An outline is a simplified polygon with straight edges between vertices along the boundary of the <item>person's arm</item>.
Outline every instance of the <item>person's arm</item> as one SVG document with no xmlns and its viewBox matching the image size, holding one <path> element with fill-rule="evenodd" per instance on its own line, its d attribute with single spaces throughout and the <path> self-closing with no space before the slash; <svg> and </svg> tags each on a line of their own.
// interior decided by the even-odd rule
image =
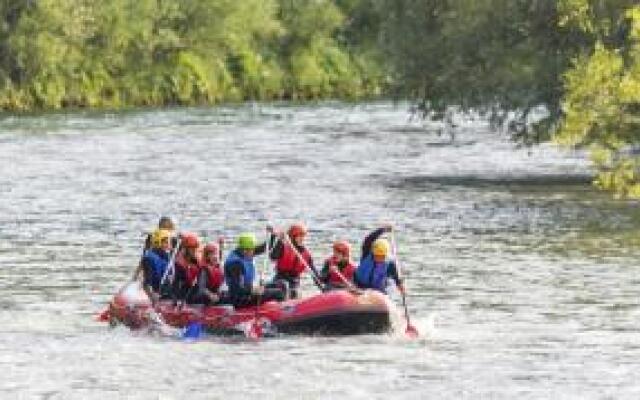
<svg viewBox="0 0 640 400">
<path fill-rule="evenodd" d="M 143 276 L 143 282 L 142 286 L 143 290 L 147 295 L 153 305 L 155 305 L 159 298 L 158 294 L 154 292 L 153 287 L 153 277 L 151 265 L 149 263 L 148 259 L 143 258 L 140 264 Z"/>
<path fill-rule="evenodd" d="M 204 266 L 199 272 L 198 275 L 196 282 L 196 287 L 198 296 L 199 295 L 206 295 L 208 291 L 207 286 L 207 278 L 208 280 L 206 268 L 205 270 Z"/>
<path fill-rule="evenodd" d="M 132 277 L 132 281 L 137 281 L 140 276 L 143 272 L 143 262 L 144 256 L 147 250 L 151 249 L 151 234 L 147 234 L 146 237 L 141 257 L 139 262 L 135 269 Z"/>
<path fill-rule="evenodd" d="M 174 300 L 185 300 L 188 288 L 187 287 L 187 281 L 186 270 L 176 261 L 175 269 L 175 273 L 173 285 L 172 296 Z"/>
<path fill-rule="evenodd" d="M 275 261 L 281 257 L 283 252 L 282 248 L 283 236 L 284 234 L 280 231 L 276 231 L 271 225 L 267 225 L 266 229 L 268 236 L 269 247 L 270 251 L 268 257 L 273 261 Z"/>
<path fill-rule="evenodd" d="M 265 253 L 266 249 L 266 242 L 263 242 L 255 247 L 254 250 L 254 255 L 256 256 Z"/>
<path fill-rule="evenodd" d="M 205 296 L 209 298 L 213 302 L 218 301 L 219 297 L 217 293 L 214 293 L 209 290 L 207 286 L 208 274 L 205 268 L 202 268 L 199 272 L 197 280 L 197 294 L 200 296 Z"/>
<path fill-rule="evenodd" d="M 398 289 L 401 293 L 404 293 L 404 288 L 402 280 L 399 275 L 397 265 L 395 261 L 391 261 L 388 272 L 388 277 L 392 279 L 395 283 Z"/>
<path fill-rule="evenodd" d="M 281 258 L 284 252 L 284 240 L 275 235 L 272 235 L 272 237 L 269 257 L 273 261 L 275 261 Z"/>
<path fill-rule="evenodd" d="M 274 248 L 278 243 L 276 235 L 268 228 L 267 230 L 268 234 L 268 237 L 266 241 L 256 246 L 254 250 L 254 255 L 260 255 L 266 252 L 267 242 L 269 242 L 269 247 L 270 251 L 268 256 L 274 260 L 273 255 Z"/>
<path fill-rule="evenodd" d="M 323 283 L 328 283 L 330 272 L 330 261 L 326 260 L 323 265 L 323 267 L 320 273 L 320 278 Z"/>
<path fill-rule="evenodd" d="M 310 255 L 309 258 L 308 266 L 312 275 L 314 282 L 321 290 L 322 288 L 322 280 L 320 279 L 320 275 L 314 264 L 313 259 Z"/>
<path fill-rule="evenodd" d="M 373 243 L 376 240 L 383 234 L 388 231 L 386 227 L 376 229 L 367 236 L 365 238 L 362 245 L 361 259 L 367 258 L 366 257 L 371 254 L 371 251 Z"/>
</svg>

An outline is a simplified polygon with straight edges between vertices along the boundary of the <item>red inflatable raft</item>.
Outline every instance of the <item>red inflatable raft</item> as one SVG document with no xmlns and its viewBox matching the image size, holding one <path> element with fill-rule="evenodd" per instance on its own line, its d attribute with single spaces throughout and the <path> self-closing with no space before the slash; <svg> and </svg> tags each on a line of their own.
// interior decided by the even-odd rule
<svg viewBox="0 0 640 400">
<path fill-rule="evenodd" d="M 367 290 L 360 294 L 354 294 L 344 290 L 336 290 L 300 299 L 279 302 L 271 301 L 260 305 L 257 314 L 260 322 L 279 333 L 330 335 L 347 335 L 381 333 L 391 330 L 391 306 L 386 296 L 376 291 Z M 166 324 L 180 328 L 194 322 L 201 323 L 208 332 L 216 334 L 236 334 L 242 332 L 246 325 L 254 322 L 256 317 L 256 306 L 238 309 L 228 305 L 210 306 L 186 305 L 179 309 L 175 307 L 171 301 L 161 301 L 154 313 L 147 297 L 138 284 L 132 283 L 122 288 L 114 297 L 107 312 L 103 313 L 101 319 L 123 324 L 134 329 L 146 327 L 154 315 L 159 315 Z"/>
</svg>

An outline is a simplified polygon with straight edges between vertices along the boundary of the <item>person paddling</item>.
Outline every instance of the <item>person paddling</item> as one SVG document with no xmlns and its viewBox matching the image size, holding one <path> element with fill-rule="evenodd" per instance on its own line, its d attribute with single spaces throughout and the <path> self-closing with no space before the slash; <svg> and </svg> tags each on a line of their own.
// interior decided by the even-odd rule
<svg viewBox="0 0 640 400">
<path fill-rule="evenodd" d="M 229 302 L 236 307 L 241 307 L 256 304 L 259 297 L 261 303 L 271 300 L 283 300 L 285 296 L 285 289 L 276 285 L 269 285 L 265 287 L 261 285 L 254 286 L 254 282 L 256 273 L 254 262 L 255 256 L 264 253 L 266 248 L 266 243 L 258 244 L 255 236 L 251 233 L 242 233 L 237 240 L 237 247 L 229 253 L 224 263 L 224 276 L 228 289 Z"/>
<path fill-rule="evenodd" d="M 273 283 L 284 282 L 288 285 L 290 298 L 297 298 L 301 274 L 309 267 L 313 275 L 314 282 L 320 287 L 322 286 L 319 279 L 319 275 L 314 266 L 312 257 L 304 243 L 308 232 L 306 226 L 301 223 L 295 223 L 289 227 L 286 233 L 278 233 L 279 239 L 272 247 L 270 255 L 271 260 L 276 261 L 276 273 Z M 269 226 L 267 230 L 273 234 L 273 228 Z M 295 250 L 291 247 L 294 246 Z"/>
<path fill-rule="evenodd" d="M 144 253 L 148 250 L 152 248 L 152 234 L 147 234 L 143 248 L 143 256 L 140 261 L 134 272 L 132 277 L 132 281 L 137 281 L 143 271 L 142 258 L 144 257 Z M 163 229 L 169 231 L 171 236 L 175 230 L 175 225 L 173 221 L 170 217 L 162 216 L 159 220 L 157 229 Z"/>
<path fill-rule="evenodd" d="M 221 286 L 224 281 L 224 274 L 221 268 L 220 261 L 220 255 L 225 240 L 221 237 L 217 242 L 211 242 L 205 245 L 196 281 L 195 292 L 192 297 L 187 300 L 191 303 L 196 304 L 212 305 L 220 302 L 222 298 L 222 294 L 220 290 Z"/>
<path fill-rule="evenodd" d="M 348 284 L 352 282 L 354 273 L 356 269 L 356 265 L 351 259 L 351 248 L 350 243 L 344 240 L 333 242 L 333 252 L 332 256 L 325 260 L 322 270 L 320 274 L 320 280 L 325 284 L 325 290 L 340 289 L 348 288 Z"/>
<path fill-rule="evenodd" d="M 374 289 L 386 294 L 389 277 L 394 281 L 399 291 L 404 294 L 405 290 L 399 275 L 395 260 L 389 260 L 390 245 L 388 241 L 380 237 L 385 233 L 392 231 L 392 225 L 386 225 L 371 232 L 364 240 L 362 246 L 362 253 L 360 261 L 354 275 L 354 281 L 359 288 L 366 289 Z"/>
<path fill-rule="evenodd" d="M 200 243 L 198 236 L 194 233 L 190 232 L 185 232 L 180 234 L 181 242 L 181 246 L 175 260 L 175 274 L 172 287 L 172 293 L 174 300 L 183 302 L 187 300 L 194 288 L 199 269 L 200 262 L 198 254 L 198 250 Z"/>
<path fill-rule="evenodd" d="M 164 229 L 157 229 L 151 235 L 151 248 L 145 252 L 141 261 L 143 277 L 143 289 L 151 301 L 154 307 L 161 296 L 161 280 L 167 268 L 169 260 L 170 243 L 171 231 Z"/>
</svg>

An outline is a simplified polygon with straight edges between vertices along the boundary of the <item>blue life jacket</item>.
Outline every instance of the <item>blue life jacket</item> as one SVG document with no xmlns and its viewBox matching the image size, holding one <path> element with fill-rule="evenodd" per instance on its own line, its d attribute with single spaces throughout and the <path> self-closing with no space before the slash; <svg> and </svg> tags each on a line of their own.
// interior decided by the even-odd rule
<svg viewBox="0 0 640 400">
<path fill-rule="evenodd" d="M 388 272 L 393 262 L 387 260 L 382 263 L 378 263 L 374 262 L 373 256 L 370 254 L 361 260 L 355 273 L 356 281 L 360 287 L 374 289 L 386 294 Z"/>
<path fill-rule="evenodd" d="M 229 282 L 230 277 L 230 273 L 229 269 L 233 264 L 240 263 L 243 267 L 242 273 L 240 278 L 240 282 L 236 283 L 241 287 L 249 288 L 253 284 L 255 273 L 255 268 L 253 260 L 253 257 L 247 258 L 243 256 L 240 250 L 235 250 L 230 252 L 225 261 L 224 266 L 225 281 L 230 289 L 233 284 Z"/>
<path fill-rule="evenodd" d="M 146 284 L 150 284 L 155 292 L 159 292 L 162 278 L 167 268 L 169 260 L 169 256 L 168 253 L 160 249 L 151 249 L 146 251 L 145 252 L 143 258 L 143 265 L 149 265 L 151 274 L 150 279 Z"/>
</svg>

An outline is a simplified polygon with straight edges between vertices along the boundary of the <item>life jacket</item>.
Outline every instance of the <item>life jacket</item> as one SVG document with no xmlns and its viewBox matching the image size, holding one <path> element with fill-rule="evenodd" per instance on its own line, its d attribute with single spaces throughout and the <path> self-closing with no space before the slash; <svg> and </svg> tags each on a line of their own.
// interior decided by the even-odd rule
<svg viewBox="0 0 640 400">
<path fill-rule="evenodd" d="M 301 261 L 292 248 L 292 244 L 284 243 L 281 257 L 276 261 L 276 270 L 278 274 L 289 277 L 298 278 L 306 268 L 304 263 Z M 303 247 L 302 251 L 298 251 L 306 263 L 306 265 L 311 265 L 312 259 L 309 251 Z"/>
<path fill-rule="evenodd" d="M 219 264 L 210 265 L 203 263 L 200 266 L 200 271 L 206 271 L 206 275 L 207 280 L 206 285 L 207 289 L 214 293 L 218 291 L 224 280 L 224 275 L 221 269 Z"/>
<path fill-rule="evenodd" d="M 392 262 L 388 261 L 388 260 L 382 263 L 376 263 L 373 258 L 373 255 L 370 254 L 360 261 L 360 263 L 355 272 L 355 277 L 360 287 L 374 289 L 386 294 L 388 272 Z"/>
<path fill-rule="evenodd" d="M 167 268 L 169 260 L 169 255 L 164 251 L 160 249 L 152 249 L 145 251 L 143 257 L 143 263 L 149 265 L 151 269 L 151 285 L 154 291 L 159 292 L 161 280 Z"/>
<path fill-rule="evenodd" d="M 339 267 L 337 258 L 334 256 L 332 256 L 324 262 L 330 267 L 332 266 L 337 268 L 342 276 L 349 282 L 353 280 L 353 276 L 356 269 L 355 264 L 351 260 L 347 261 L 347 265 L 342 268 Z M 334 268 L 329 268 L 327 282 L 332 285 L 344 285 L 345 283 L 341 277 L 332 269 Z"/>
<path fill-rule="evenodd" d="M 233 250 L 227 257 L 224 264 L 224 270 L 225 282 L 229 283 L 230 272 L 229 269 L 231 265 L 239 262 L 243 267 L 242 274 L 240 280 L 239 285 L 243 287 L 251 286 L 253 284 L 255 273 L 255 268 L 253 258 L 248 259 L 242 256 L 239 250 Z"/>
<path fill-rule="evenodd" d="M 198 264 L 187 260 L 183 253 L 181 253 L 176 257 L 175 264 L 176 268 L 181 268 L 186 278 L 186 286 L 191 287 L 195 284 L 199 270 Z"/>
</svg>

